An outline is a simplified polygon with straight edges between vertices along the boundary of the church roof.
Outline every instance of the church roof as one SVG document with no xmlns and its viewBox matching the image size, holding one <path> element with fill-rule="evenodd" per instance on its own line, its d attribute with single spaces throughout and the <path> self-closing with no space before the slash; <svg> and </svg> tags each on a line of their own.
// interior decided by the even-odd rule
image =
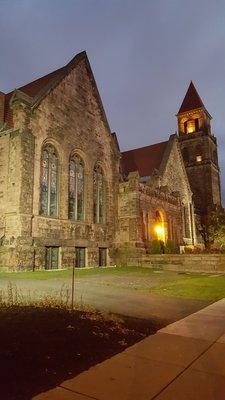
<svg viewBox="0 0 225 400">
<path fill-rule="evenodd" d="M 4 120 L 9 128 L 13 127 L 13 113 L 10 107 L 10 100 L 14 100 L 14 96 L 24 97 L 25 101 L 29 102 L 32 108 L 34 107 L 40 103 L 40 102 L 48 93 L 51 90 L 74 68 L 82 61 L 84 60 L 86 64 L 87 70 L 91 80 L 93 89 L 102 113 L 103 120 L 108 131 L 110 130 L 101 99 L 90 65 L 87 55 L 85 51 L 76 54 L 74 58 L 67 64 L 61 68 L 58 69 L 27 84 L 22 86 L 15 90 L 5 94 L 4 116 Z"/>
<path fill-rule="evenodd" d="M 166 149 L 168 144 L 168 140 L 164 142 L 162 142 L 128 151 L 122 152 L 121 155 L 121 170 L 123 174 L 127 176 L 131 172 L 138 171 L 140 177 L 152 175 L 155 169 L 159 169 Z"/>
<path fill-rule="evenodd" d="M 61 68 L 56 70 L 50 73 L 31 82 L 23 86 L 19 87 L 18 91 L 19 90 L 32 97 L 36 96 L 42 88 L 43 88 L 54 78 L 59 76 L 63 71 L 65 67 L 63 67 Z"/>
<path fill-rule="evenodd" d="M 62 67 L 62 68 L 56 70 L 31 82 L 16 89 L 26 94 L 31 97 L 35 97 L 52 79 L 58 77 L 62 73 L 65 68 L 66 67 Z M 5 95 L 5 121 L 9 127 L 12 127 L 13 123 L 12 118 L 12 111 L 10 108 L 9 103 L 14 91 L 12 91 L 6 94 Z"/>
<path fill-rule="evenodd" d="M 178 112 L 178 114 L 191 110 L 199 108 L 204 107 L 204 105 L 192 81 L 191 81 L 183 101 L 180 108 Z"/>
</svg>

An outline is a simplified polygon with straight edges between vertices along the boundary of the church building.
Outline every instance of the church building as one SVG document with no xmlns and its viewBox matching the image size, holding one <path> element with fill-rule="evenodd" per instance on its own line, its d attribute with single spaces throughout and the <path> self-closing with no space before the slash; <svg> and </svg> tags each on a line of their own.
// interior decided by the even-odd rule
<svg viewBox="0 0 225 400">
<path fill-rule="evenodd" d="M 195 221 L 196 215 L 220 204 L 220 183 L 216 140 L 210 129 L 210 117 L 192 83 L 189 88 L 178 114 L 178 134 L 171 135 L 167 141 L 120 153 L 116 134 L 111 132 L 97 87 L 86 53 L 78 53 L 66 66 L 6 94 L 0 93 L 0 268 L 13 270 L 46 268 L 50 269 L 71 267 L 74 263 L 78 267 L 111 265 L 115 263 L 116 250 L 128 245 L 145 252 L 150 241 L 157 238 L 165 243 L 169 239 L 179 244 L 196 245 L 197 239 Z"/>
</svg>

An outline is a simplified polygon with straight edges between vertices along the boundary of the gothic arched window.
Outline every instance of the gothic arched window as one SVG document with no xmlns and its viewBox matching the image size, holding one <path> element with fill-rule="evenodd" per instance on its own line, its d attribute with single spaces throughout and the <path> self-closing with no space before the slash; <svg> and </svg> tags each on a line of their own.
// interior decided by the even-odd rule
<svg viewBox="0 0 225 400">
<path fill-rule="evenodd" d="M 93 198 L 94 218 L 94 222 L 97 223 L 104 223 L 105 221 L 105 213 L 106 209 L 105 204 L 105 182 L 103 172 L 101 167 L 99 166 L 94 167 L 93 182 L 94 188 L 93 193 Z"/>
<path fill-rule="evenodd" d="M 69 166 L 69 206 L 68 215 L 69 219 L 80 220 L 84 220 L 84 164 L 82 159 L 77 155 L 75 154 L 70 157 Z"/>
<path fill-rule="evenodd" d="M 41 176 L 40 199 L 40 214 L 53 217 L 57 217 L 58 207 L 58 158 L 57 153 L 55 149 L 52 145 L 48 144 L 49 145 L 44 146 L 42 150 L 41 157 Z"/>
</svg>

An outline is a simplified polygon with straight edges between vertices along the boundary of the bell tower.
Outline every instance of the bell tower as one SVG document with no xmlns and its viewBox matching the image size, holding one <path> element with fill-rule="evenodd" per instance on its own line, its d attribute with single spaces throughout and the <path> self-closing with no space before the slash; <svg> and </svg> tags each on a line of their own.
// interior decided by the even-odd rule
<svg viewBox="0 0 225 400">
<path fill-rule="evenodd" d="M 217 150 L 217 141 L 211 130 L 211 120 L 212 118 L 206 109 L 192 81 L 191 82 L 177 115 L 179 140 L 181 150 L 185 166 L 189 181 L 193 194 L 193 198 L 195 206 L 195 212 L 198 214 L 203 214 L 208 212 L 216 206 L 221 206 L 220 172 L 219 170 Z"/>
</svg>

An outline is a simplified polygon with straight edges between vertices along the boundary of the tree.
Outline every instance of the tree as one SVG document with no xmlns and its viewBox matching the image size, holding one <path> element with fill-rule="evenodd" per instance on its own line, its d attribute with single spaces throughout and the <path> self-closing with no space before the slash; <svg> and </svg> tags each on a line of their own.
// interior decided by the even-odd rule
<svg viewBox="0 0 225 400">
<path fill-rule="evenodd" d="M 204 243 L 205 247 L 206 250 L 210 250 L 211 246 L 216 242 L 220 243 L 220 245 L 225 244 L 225 212 L 223 209 L 219 208 L 209 212 L 206 214 L 202 215 L 197 219 L 197 223 L 196 226 L 198 231 L 201 236 Z"/>
</svg>

